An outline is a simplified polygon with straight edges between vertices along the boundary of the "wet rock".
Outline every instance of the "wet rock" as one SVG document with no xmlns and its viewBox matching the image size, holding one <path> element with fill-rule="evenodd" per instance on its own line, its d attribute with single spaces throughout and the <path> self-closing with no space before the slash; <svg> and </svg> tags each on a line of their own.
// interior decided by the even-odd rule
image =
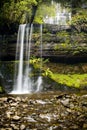
<svg viewBox="0 0 87 130">
<path fill-rule="evenodd" d="M 25 108 L 29 106 L 27 104 L 23 104 L 22 107 Z"/>
<path fill-rule="evenodd" d="M 55 121 L 57 117 L 57 115 L 50 113 L 46 113 L 48 114 L 40 114 L 39 117 L 49 122 L 51 122 L 52 120 L 52 123 L 54 119 Z"/>
<path fill-rule="evenodd" d="M 75 107 L 73 103 L 70 103 L 70 108 L 73 109 Z"/>
<path fill-rule="evenodd" d="M 84 129 L 87 129 L 87 123 L 84 123 L 83 126 Z"/>
<path fill-rule="evenodd" d="M 20 100 L 24 103 L 26 103 L 28 99 L 27 98 L 27 97 Z"/>
<path fill-rule="evenodd" d="M 84 96 L 79 96 L 75 94 L 69 94 L 53 92 L 47 92 L 46 94 L 42 94 L 44 93 L 33 95 L 33 94 L 25 97 L 25 95 L 23 96 L 11 97 L 13 96 L 5 97 L 1 97 L 0 100 L 0 130 L 7 130 L 11 128 L 13 130 L 26 130 L 24 129 L 35 130 L 40 129 L 47 130 L 51 129 L 55 130 L 62 129 L 68 130 L 69 129 L 73 130 L 75 129 L 79 130 L 81 128 L 86 130 L 87 128 L 87 105 L 86 107 L 87 101 L 87 97 L 83 95 Z M 8 101 L 6 101 L 7 99 Z M 8 99 L 9 97 L 9 100 Z"/>
<path fill-rule="evenodd" d="M 87 102 L 84 101 L 82 104 L 83 106 L 87 107 Z"/>
<path fill-rule="evenodd" d="M 67 107 L 69 103 L 69 99 L 64 99 L 66 100 L 62 100 L 60 101 L 63 105 Z"/>
<path fill-rule="evenodd" d="M 6 130 L 12 130 L 12 128 L 6 128 Z"/>
<path fill-rule="evenodd" d="M 22 100 L 20 99 L 22 98 L 18 97 L 14 100 L 20 102 Z"/>
<path fill-rule="evenodd" d="M 86 98 L 87 98 L 87 94 L 86 94 L 81 97 Z"/>
<path fill-rule="evenodd" d="M 72 110 L 68 108 L 65 110 L 69 113 L 73 112 L 72 111 Z"/>
<path fill-rule="evenodd" d="M 10 103 L 15 101 L 15 98 L 11 97 L 9 97 L 6 99 L 8 100 L 6 101 Z"/>
<path fill-rule="evenodd" d="M 56 95 L 56 99 L 62 99 L 62 98 L 67 96 L 67 94 L 61 94 L 57 96 Z"/>
<path fill-rule="evenodd" d="M 8 111 L 6 112 L 7 118 L 9 118 L 10 119 L 12 114 L 14 114 L 10 111 Z"/>
<path fill-rule="evenodd" d="M 42 105 L 46 104 L 46 102 L 41 100 L 37 100 L 35 101 L 39 104 L 43 104 Z"/>
<path fill-rule="evenodd" d="M 13 120 L 18 121 L 22 118 L 21 117 L 16 115 L 12 117 Z"/>
<path fill-rule="evenodd" d="M 0 130 L 12 130 L 12 128 L 1 128 Z"/>
<path fill-rule="evenodd" d="M 7 97 L 4 97 L 0 99 L 0 101 L 6 102 L 7 101 Z"/>
<path fill-rule="evenodd" d="M 75 125 L 70 126 L 70 129 L 75 130 L 79 130 L 79 126 L 74 124 Z"/>
<path fill-rule="evenodd" d="M 11 126 L 13 130 L 19 130 L 19 126 L 14 124 L 9 125 Z"/>
<path fill-rule="evenodd" d="M 38 122 L 30 116 L 26 117 L 23 119 L 27 119 L 28 122 Z"/>
<path fill-rule="evenodd" d="M 36 101 L 32 100 L 30 100 L 29 103 L 31 105 L 36 104 Z"/>
<path fill-rule="evenodd" d="M 21 130 L 25 130 L 26 126 L 23 124 L 21 124 L 20 129 Z"/>
<path fill-rule="evenodd" d="M 15 107 L 16 107 L 18 103 L 16 101 L 15 103 L 11 103 L 10 106 Z"/>
</svg>

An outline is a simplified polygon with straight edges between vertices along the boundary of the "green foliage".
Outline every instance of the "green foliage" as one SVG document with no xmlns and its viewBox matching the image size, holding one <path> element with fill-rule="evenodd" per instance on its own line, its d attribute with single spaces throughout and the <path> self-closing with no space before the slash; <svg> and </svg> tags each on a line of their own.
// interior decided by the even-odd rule
<svg viewBox="0 0 87 130">
<path fill-rule="evenodd" d="M 17 22 L 22 23 L 26 22 L 27 16 L 29 21 L 30 20 L 32 15 L 32 11 L 34 8 L 32 7 L 38 6 L 37 13 L 35 18 L 35 22 L 40 23 L 44 22 L 43 21 L 42 15 L 43 17 L 47 12 L 49 15 L 53 13 L 53 9 L 54 10 L 51 6 L 51 9 L 49 5 L 49 7 L 45 4 L 48 2 L 43 2 L 43 4 L 41 4 L 42 2 L 42 0 L 19 0 L 15 2 L 16 1 L 11 0 L 9 1 L 4 2 L 2 8 L 1 12 L 0 17 L 5 17 L 3 18 L 7 19 L 12 22 Z M 50 13 L 51 11 L 52 13 Z"/>
<path fill-rule="evenodd" d="M 76 9 L 77 11 L 77 12 L 72 18 L 71 24 L 72 23 L 74 25 L 78 25 L 79 24 L 80 25 L 86 23 L 87 26 L 87 10 L 85 9 L 78 9 L 80 8 Z"/>
<path fill-rule="evenodd" d="M 43 69 L 42 76 L 51 78 L 51 79 L 60 84 L 65 85 L 69 87 L 82 88 L 86 87 L 87 85 L 87 74 L 78 74 L 80 73 L 76 74 L 64 74 L 56 73 L 52 72 L 50 68 L 46 68 L 43 64 Z M 33 64 L 34 68 L 36 69 L 40 68 L 40 64 L 41 60 L 40 58 L 35 58 L 31 59 L 31 62 L 29 63 Z M 48 58 L 45 62 L 43 59 L 44 64 L 48 62 Z"/>
<path fill-rule="evenodd" d="M 30 64 L 39 64 L 37 63 L 41 62 L 41 58 L 37 58 L 33 57 L 30 59 Z"/>
<path fill-rule="evenodd" d="M 34 0 L 32 1 L 28 0 L 24 1 L 24 0 L 19 1 L 16 3 L 12 0 L 11 1 L 9 5 L 9 3 L 5 3 L 3 6 L 3 13 L 5 17 L 6 18 L 10 18 L 8 19 L 14 22 L 16 21 L 20 22 L 23 22 L 25 20 L 26 14 L 27 12 L 30 16 L 31 11 L 32 7 L 31 9 L 32 5 L 32 4 L 36 4 L 36 1 Z"/>
<path fill-rule="evenodd" d="M 22 23 L 26 22 L 27 16 L 28 18 L 29 20 L 32 14 L 32 6 L 37 6 L 37 4 L 41 2 L 41 0 L 35 1 L 37 0 L 19 0 L 15 2 L 16 1 L 11 0 L 9 1 L 4 2 L 2 7 L 0 16 L 3 20 L 3 18 L 8 20 L 8 24 L 16 22 Z"/>
<path fill-rule="evenodd" d="M 67 47 L 67 44 L 70 44 L 70 39 L 71 41 L 70 36 L 71 38 L 71 33 L 69 32 L 63 31 L 61 31 L 57 33 L 57 37 L 59 37 L 61 44 L 65 46 L 65 43 Z"/>
<path fill-rule="evenodd" d="M 63 31 L 60 32 L 59 33 L 58 31 L 57 36 L 62 37 L 68 37 L 69 36 L 69 32 Z"/>
<path fill-rule="evenodd" d="M 44 60 L 45 59 L 41 58 L 32 57 L 30 60 L 30 64 L 32 64 L 35 69 L 42 69 L 40 70 L 44 69 L 42 68 L 44 65 L 46 63 L 50 61 L 48 59 Z M 43 66 L 42 66 L 42 65 L 43 65 Z"/>
<path fill-rule="evenodd" d="M 55 14 L 55 8 L 53 4 L 52 6 L 49 2 L 49 5 L 45 3 L 42 3 L 38 8 L 34 22 L 35 21 L 37 23 L 43 23 L 44 22 L 43 19 L 44 17 L 48 16 L 48 17 L 56 15 Z"/>
<path fill-rule="evenodd" d="M 52 71 L 51 70 L 51 69 L 45 66 L 46 65 L 44 64 L 49 62 L 48 59 L 46 60 L 43 59 L 43 66 L 42 71 L 43 69 L 42 76 L 51 78 L 51 79 L 60 84 L 65 85 L 69 87 L 82 88 L 86 87 L 87 85 L 87 74 L 82 74 L 84 73 L 81 74 L 77 73 L 79 74 L 68 73 L 64 74 L 55 72 L 57 73 L 55 73 Z M 33 57 L 31 60 L 31 62 L 30 62 L 34 67 L 36 69 L 40 68 L 40 64 L 41 60 L 42 59 L 38 58 Z"/>
<path fill-rule="evenodd" d="M 47 77 L 51 77 L 52 73 L 52 72 L 48 67 L 45 71 L 44 69 L 44 73 L 42 75 Z"/>
<path fill-rule="evenodd" d="M 40 24 L 44 23 L 44 19 L 43 18 L 47 16 L 49 17 L 51 16 L 55 16 L 55 9 L 54 5 L 51 5 L 51 0 L 1 0 L 0 5 L 1 9 L 0 10 L 0 26 L 5 27 L 7 25 L 8 27 L 11 26 L 12 23 L 16 23 L 21 24 L 19 23 L 24 23 L 28 22 L 28 24 L 31 20 L 31 16 L 32 18 L 33 13 L 35 13 L 34 16 L 33 20 L 35 23 L 39 23 Z M 87 1 L 85 0 L 78 0 L 80 1 L 76 0 L 53 0 L 59 3 L 61 3 L 61 5 L 67 7 L 69 10 L 72 6 L 74 8 L 72 9 L 71 10 L 73 14 L 73 10 L 75 10 L 75 14 L 72 15 L 72 22 L 69 24 L 76 25 L 80 25 L 78 26 L 85 24 L 86 28 L 87 26 L 87 11 L 86 9 L 82 9 L 83 2 L 85 4 Z M 67 34 L 66 33 L 64 34 L 66 38 L 66 42 L 69 43 L 69 39 Z"/>
</svg>

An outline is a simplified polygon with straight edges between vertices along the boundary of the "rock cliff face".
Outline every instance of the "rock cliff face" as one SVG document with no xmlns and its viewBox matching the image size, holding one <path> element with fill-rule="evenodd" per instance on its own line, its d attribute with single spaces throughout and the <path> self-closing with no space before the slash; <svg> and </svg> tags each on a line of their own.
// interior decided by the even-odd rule
<svg viewBox="0 0 87 130">
<path fill-rule="evenodd" d="M 58 61 L 62 61 L 64 62 L 69 61 L 73 59 L 75 62 L 78 61 L 86 61 L 87 55 L 87 41 L 86 36 L 87 38 L 87 33 L 82 30 L 80 34 L 75 28 L 74 28 L 70 26 L 65 26 L 49 25 L 45 24 L 43 25 L 42 40 L 42 56 L 46 58 L 50 58 L 52 60 Z M 17 32 L 15 35 L 5 36 L 1 36 L 0 39 L 1 44 L 0 45 L 0 59 L 3 60 L 14 60 L 15 58 L 16 46 L 17 36 Z M 40 25 L 36 25 L 36 23 L 33 28 L 34 28 L 32 38 L 31 55 L 39 57 L 40 56 L 41 38 L 40 29 Z"/>
</svg>

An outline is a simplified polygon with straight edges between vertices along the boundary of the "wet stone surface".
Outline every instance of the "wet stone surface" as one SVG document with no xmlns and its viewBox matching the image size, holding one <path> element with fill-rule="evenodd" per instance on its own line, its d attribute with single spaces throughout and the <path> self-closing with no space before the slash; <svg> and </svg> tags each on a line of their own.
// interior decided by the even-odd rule
<svg viewBox="0 0 87 130">
<path fill-rule="evenodd" d="M 43 93 L 34 94 L 24 95 L 5 95 L 0 96 L 0 130 L 87 130 L 87 94 L 77 95 L 78 94 L 55 92 L 45 92 Z"/>
</svg>

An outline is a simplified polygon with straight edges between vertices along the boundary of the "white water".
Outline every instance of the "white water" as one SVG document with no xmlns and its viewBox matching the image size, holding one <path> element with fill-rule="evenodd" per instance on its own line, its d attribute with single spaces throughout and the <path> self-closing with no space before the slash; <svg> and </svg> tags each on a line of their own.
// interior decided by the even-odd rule
<svg viewBox="0 0 87 130">
<path fill-rule="evenodd" d="M 70 24 L 71 20 L 71 11 L 70 11 L 66 8 L 61 6 L 61 4 L 53 1 L 53 0 L 51 2 L 51 7 L 53 4 L 54 10 L 54 16 L 49 16 L 49 14 L 46 14 L 45 18 L 44 16 L 44 23 L 50 24 L 63 25 L 68 25 L 68 21 Z"/>
<path fill-rule="evenodd" d="M 40 71 L 40 75 L 37 80 L 37 87 L 36 92 L 40 92 L 38 91 L 42 90 L 42 78 L 41 74 L 42 66 L 42 23 L 40 26 L 40 56 L 41 60 L 40 67 L 41 68 Z"/>
<path fill-rule="evenodd" d="M 31 25 L 30 29 L 29 26 L 25 24 L 23 24 L 19 26 L 18 35 L 17 41 L 16 54 L 15 70 L 14 82 L 13 89 L 14 90 L 10 93 L 13 94 L 26 94 L 34 92 L 38 92 L 41 91 L 42 87 L 42 78 L 41 74 L 42 62 L 42 24 L 40 27 L 40 32 L 41 36 L 40 41 L 41 45 L 40 47 L 41 53 L 39 54 L 41 54 L 40 58 L 41 56 L 41 61 L 40 74 L 35 82 L 34 82 L 33 78 L 32 80 L 30 76 L 29 76 L 31 72 L 30 63 L 30 55 L 31 47 L 32 41 L 31 43 L 33 30 L 33 25 Z M 25 55 L 25 62 L 24 61 L 24 53 Z M 24 66 L 24 62 L 25 64 Z"/>
</svg>

